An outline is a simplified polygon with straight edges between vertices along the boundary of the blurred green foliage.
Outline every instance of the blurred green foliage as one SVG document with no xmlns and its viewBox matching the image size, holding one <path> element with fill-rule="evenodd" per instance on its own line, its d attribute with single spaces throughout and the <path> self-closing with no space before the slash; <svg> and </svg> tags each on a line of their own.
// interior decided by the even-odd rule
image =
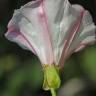
<svg viewBox="0 0 96 96">
<path fill-rule="evenodd" d="M 96 46 L 92 47 L 94 46 L 87 48 L 83 53 L 80 59 L 81 59 L 82 67 L 86 75 L 88 75 L 89 78 L 94 81 L 95 85 L 96 83 Z"/>
</svg>

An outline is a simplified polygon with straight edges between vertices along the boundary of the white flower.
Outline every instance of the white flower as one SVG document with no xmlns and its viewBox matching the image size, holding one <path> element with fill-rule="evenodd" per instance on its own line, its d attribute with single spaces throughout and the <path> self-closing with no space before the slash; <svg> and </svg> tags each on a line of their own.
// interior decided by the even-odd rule
<svg viewBox="0 0 96 96">
<path fill-rule="evenodd" d="M 24 48 L 29 50 L 33 52 L 39 58 L 43 65 L 44 64 L 50 64 L 48 65 L 54 64 L 58 65 L 59 63 L 60 65 L 64 64 L 65 60 L 74 52 L 76 52 L 83 48 L 87 45 L 95 42 L 95 28 L 96 28 L 92 20 L 90 13 L 81 6 L 79 5 L 71 5 L 68 0 L 35 0 L 37 1 L 32 1 L 23 6 L 19 9 L 14 12 L 13 16 L 8 25 L 8 32 L 5 34 L 8 39 L 12 41 L 17 43 Z"/>
</svg>

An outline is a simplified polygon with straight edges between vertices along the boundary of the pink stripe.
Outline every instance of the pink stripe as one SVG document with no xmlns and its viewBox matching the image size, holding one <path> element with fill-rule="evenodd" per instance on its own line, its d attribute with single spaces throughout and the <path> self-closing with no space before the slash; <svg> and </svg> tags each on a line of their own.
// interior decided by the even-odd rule
<svg viewBox="0 0 96 96">
<path fill-rule="evenodd" d="M 44 7 L 44 0 L 42 0 L 42 7 L 44 14 L 45 23 L 47 28 L 47 31 L 51 45 L 51 49 L 52 48 L 52 44 L 51 39 L 50 30 L 48 25 L 48 21 L 46 20 L 48 20 L 46 14 Z"/>
<path fill-rule="evenodd" d="M 27 36 L 26 38 L 20 31 L 20 34 L 25 40 L 31 48 L 33 50 L 31 50 L 36 56 L 37 54 L 35 50 L 28 39 L 27 40 Z"/>
<path fill-rule="evenodd" d="M 78 21 L 77 20 L 76 25 L 75 23 L 70 34 L 65 45 L 63 49 L 59 63 L 61 68 L 64 67 L 64 64 L 63 64 L 65 60 L 67 57 L 68 49 L 69 49 L 72 42 L 74 38 L 76 33 L 80 31 L 77 30 L 79 30 L 81 22 L 82 22 L 82 20 L 84 13 L 84 9 L 81 13 L 81 16 L 77 19 Z"/>
<path fill-rule="evenodd" d="M 96 42 L 96 40 L 92 40 L 94 41 L 91 41 L 87 43 L 83 43 L 79 44 L 82 46 L 83 45 L 88 45 L 92 44 Z"/>
<path fill-rule="evenodd" d="M 18 29 L 19 35 L 21 35 L 28 44 L 32 50 L 31 49 L 32 53 L 34 50 L 34 54 L 36 54 L 36 51 L 35 50 L 29 41 L 26 37 L 27 36 L 24 36 Z M 10 26 L 12 27 L 8 28 L 8 33 L 11 34 L 11 32 L 17 32 L 13 30 L 15 30 L 14 27 Z"/>
<path fill-rule="evenodd" d="M 53 59 L 54 56 L 53 56 L 54 54 L 53 54 L 52 42 L 51 41 L 50 29 L 49 30 L 48 21 L 47 22 L 48 19 L 46 15 L 45 8 L 44 8 L 44 0 L 41 0 L 41 9 L 40 8 L 39 19 L 42 27 L 43 26 L 43 31 L 44 31 L 43 35 L 45 37 L 45 39 L 47 39 L 47 43 L 46 40 L 44 41 L 46 45 L 46 43 L 49 48 L 48 48 L 48 51 L 50 49 L 50 53 L 47 54 L 50 54 L 50 56 L 46 58 L 50 58 L 49 60 L 51 59 Z M 44 35 L 44 34 L 46 34 Z M 45 30 L 45 31 L 44 30 Z M 46 52 L 47 52 L 47 51 Z M 50 57 L 51 57 L 51 58 Z M 52 61 L 53 61 L 53 60 Z M 52 63 L 53 63 L 53 62 Z"/>
<path fill-rule="evenodd" d="M 85 48 L 87 44 L 88 45 L 95 44 L 96 40 L 94 40 L 92 41 L 87 43 L 83 43 L 78 46 L 77 49 L 74 50 L 74 52 L 77 52 L 83 49 L 83 48 L 80 47 L 84 46 Z"/>
<path fill-rule="evenodd" d="M 77 52 L 83 49 L 83 47 L 84 49 L 86 45 L 81 45 L 78 47 L 77 48 L 74 52 Z"/>
</svg>

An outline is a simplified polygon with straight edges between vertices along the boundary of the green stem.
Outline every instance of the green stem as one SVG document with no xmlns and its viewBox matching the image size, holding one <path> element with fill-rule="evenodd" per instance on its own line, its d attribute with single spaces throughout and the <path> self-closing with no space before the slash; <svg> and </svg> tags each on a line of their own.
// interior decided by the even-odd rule
<svg viewBox="0 0 96 96">
<path fill-rule="evenodd" d="M 51 92 L 52 96 L 56 96 L 56 93 L 54 89 L 52 88 L 51 87 Z"/>
</svg>

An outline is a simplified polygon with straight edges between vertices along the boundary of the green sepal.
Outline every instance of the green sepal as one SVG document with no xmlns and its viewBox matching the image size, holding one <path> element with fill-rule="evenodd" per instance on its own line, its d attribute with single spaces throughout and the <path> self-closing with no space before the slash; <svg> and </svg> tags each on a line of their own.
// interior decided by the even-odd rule
<svg viewBox="0 0 96 96">
<path fill-rule="evenodd" d="M 61 81 L 59 75 L 59 68 L 57 66 L 53 65 L 46 65 L 48 66 L 44 66 L 44 78 L 43 89 L 45 90 L 49 90 L 54 89 L 55 90 L 59 88 L 61 83 Z"/>
</svg>

